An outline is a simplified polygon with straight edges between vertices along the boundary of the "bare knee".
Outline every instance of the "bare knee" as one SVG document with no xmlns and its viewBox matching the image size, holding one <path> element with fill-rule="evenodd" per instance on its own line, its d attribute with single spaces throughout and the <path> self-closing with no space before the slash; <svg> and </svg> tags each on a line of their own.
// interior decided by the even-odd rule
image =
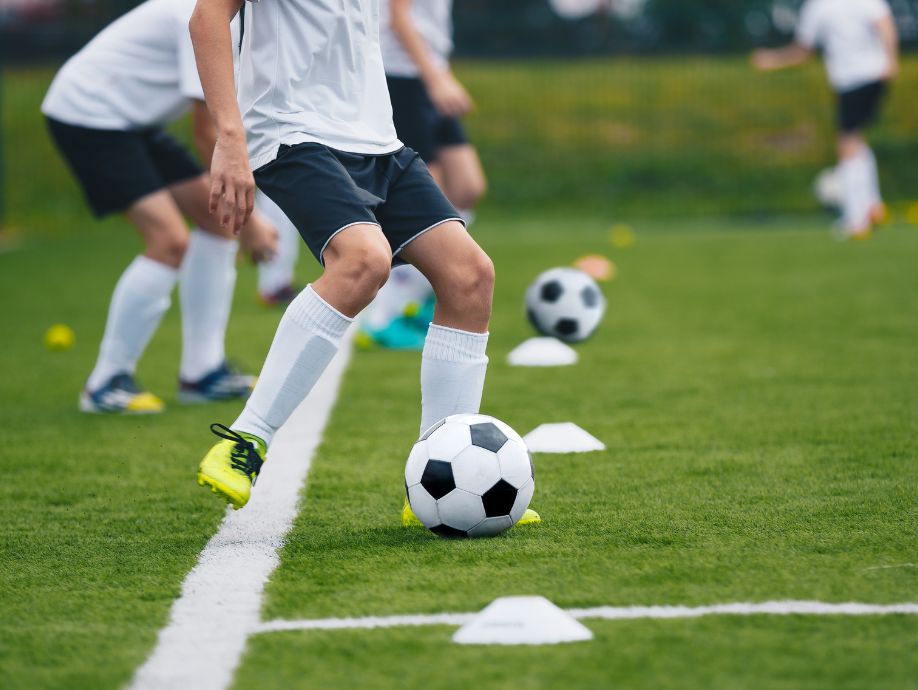
<svg viewBox="0 0 918 690">
<path fill-rule="evenodd" d="M 844 134 L 839 137 L 838 142 L 838 153 L 840 160 L 849 160 L 858 157 L 866 145 L 866 143 L 860 134 Z"/>
<path fill-rule="evenodd" d="M 180 266 L 186 253 L 189 239 L 187 232 L 165 232 L 147 236 L 145 255 L 159 262 L 176 268 Z"/>
<path fill-rule="evenodd" d="M 354 316 L 371 302 L 388 279 L 391 266 L 392 257 L 388 247 L 372 243 L 348 247 L 346 252 L 336 252 L 325 256 L 326 271 L 316 284 L 327 301 L 347 315 Z"/>
<path fill-rule="evenodd" d="M 493 263 L 486 253 L 480 249 L 464 262 L 456 264 L 450 272 L 446 285 L 442 286 L 442 298 L 438 293 L 438 299 L 450 303 L 460 310 L 478 310 L 485 308 L 489 313 L 495 280 L 495 271 Z"/>
</svg>

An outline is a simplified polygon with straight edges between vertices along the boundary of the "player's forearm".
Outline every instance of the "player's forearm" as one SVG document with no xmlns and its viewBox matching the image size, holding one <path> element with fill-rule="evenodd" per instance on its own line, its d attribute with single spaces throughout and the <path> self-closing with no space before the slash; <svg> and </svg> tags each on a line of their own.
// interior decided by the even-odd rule
<svg viewBox="0 0 918 690">
<path fill-rule="evenodd" d="M 199 101 L 194 101 L 192 108 L 193 137 L 195 146 L 202 161 L 206 167 L 210 167 L 216 142 L 216 127 L 205 104 Z"/>
<path fill-rule="evenodd" d="M 196 62 L 208 109 L 216 127 L 216 135 L 220 137 L 244 137 L 244 131 L 236 97 L 230 23 L 240 6 L 239 0 L 198 0 L 189 24 Z"/>
<path fill-rule="evenodd" d="M 426 82 L 435 78 L 440 71 L 431 58 L 428 49 L 413 23 L 410 14 L 411 0 L 392 0 L 390 4 L 390 21 L 393 32 L 407 54 L 418 69 L 421 79 Z"/>
<path fill-rule="evenodd" d="M 891 76 L 894 76 L 898 70 L 899 58 L 899 37 L 898 32 L 894 18 L 891 15 L 877 23 L 877 27 L 887 55 L 890 66 L 890 70 Z"/>
<path fill-rule="evenodd" d="M 756 51 L 753 56 L 753 61 L 757 68 L 763 71 L 775 71 L 798 66 L 808 61 L 813 53 L 810 49 L 799 43 L 793 43 L 782 48 Z"/>
</svg>

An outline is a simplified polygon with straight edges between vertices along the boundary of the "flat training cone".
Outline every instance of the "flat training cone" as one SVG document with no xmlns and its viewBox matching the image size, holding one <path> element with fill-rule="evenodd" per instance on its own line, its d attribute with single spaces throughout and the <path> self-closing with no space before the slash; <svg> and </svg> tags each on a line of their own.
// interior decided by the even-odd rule
<svg viewBox="0 0 918 690">
<path fill-rule="evenodd" d="M 490 604 L 471 621 L 460 628 L 453 636 L 452 641 L 459 644 L 502 645 L 544 645 L 589 640 L 593 638 L 592 632 L 569 614 L 542 596 L 501 597 Z"/>
</svg>

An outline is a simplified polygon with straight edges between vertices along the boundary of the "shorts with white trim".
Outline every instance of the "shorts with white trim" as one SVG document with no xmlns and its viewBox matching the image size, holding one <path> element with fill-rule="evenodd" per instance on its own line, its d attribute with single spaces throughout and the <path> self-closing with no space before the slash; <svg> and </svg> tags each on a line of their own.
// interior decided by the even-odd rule
<svg viewBox="0 0 918 690">
<path fill-rule="evenodd" d="M 396 260 L 400 251 L 421 234 L 449 220 L 461 221 L 458 213 L 436 185 L 418 154 L 406 147 L 387 155 L 368 155 L 343 152 L 312 142 L 290 146 L 282 145 L 275 160 L 253 171 L 257 186 L 277 204 L 296 227 L 314 256 L 324 265 L 323 253 L 330 240 L 343 229 L 358 224 L 380 225 Z"/>
</svg>

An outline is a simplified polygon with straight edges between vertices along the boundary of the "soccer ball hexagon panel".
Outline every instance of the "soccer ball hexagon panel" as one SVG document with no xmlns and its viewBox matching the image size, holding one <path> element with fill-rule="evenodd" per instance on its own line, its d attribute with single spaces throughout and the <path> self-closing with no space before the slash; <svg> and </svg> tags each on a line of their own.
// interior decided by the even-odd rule
<svg viewBox="0 0 918 690">
<path fill-rule="evenodd" d="M 517 522 L 528 507 L 534 490 L 534 480 L 530 454 L 521 437 L 508 425 L 485 414 L 453 415 L 432 428 L 416 443 L 406 463 L 405 478 L 408 499 L 414 513 L 428 529 L 444 538 L 493 536 L 507 530 Z"/>
<path fill-rule="evenodd" d="M 564 267 L 549 270 L 539 276 L 528 289 L 525 298 L 527 316 L 535 329 L 544 335 L 555 337 L 569 343 L 580 342 L 587 339 L 593 334 L 603 318 L 606 306 L 605 298 L 595 281 L 585 273 L 577 269 Z"/>
</svg>

